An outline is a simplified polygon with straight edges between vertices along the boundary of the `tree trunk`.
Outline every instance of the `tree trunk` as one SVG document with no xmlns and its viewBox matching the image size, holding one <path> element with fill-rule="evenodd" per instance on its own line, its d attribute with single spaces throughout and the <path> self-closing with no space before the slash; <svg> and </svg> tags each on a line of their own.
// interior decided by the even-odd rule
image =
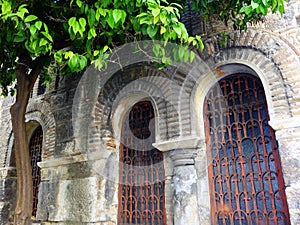
<svg viewBox="0 0 300 225">
<path fill-rule="evenodd" d="M 31 225 L 32 205 L 33 194 L 32 185 L 32 170 L 30 160 L 30 155 L 29 151 L 28 138 L 26 132 L 25 118 L 25 114 L 31 90 L 32 90 L 37 77 L 40 71 L 36 70 L 32 70 L 29 74 L 28 65 L 31 61 L 29 57 L 25 61 L 19 64 L 16 70 L 17 84 L 16 93 L 17 93 L 15 102 L 12 106 L 10 112 L 11 112 L 13 133 L 14 135 L 14 147 L 16 163 L 17 177 L 17 199 L 14 218 L 14 225 Z"/>
</svg>

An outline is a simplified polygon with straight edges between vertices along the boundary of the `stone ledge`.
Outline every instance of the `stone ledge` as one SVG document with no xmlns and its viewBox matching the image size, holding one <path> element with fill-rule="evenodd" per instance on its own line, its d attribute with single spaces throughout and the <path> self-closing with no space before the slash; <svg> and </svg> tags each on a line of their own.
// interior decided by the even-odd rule
<svg viewBox="0 0 300 225">
<path fill-rule="evenodd" d="M 284 118 L 286 119 L 281 119 L 275 118 L 269 121 L 269 125 L 275 130 L 288 129 L 293 128 L 300 127 L 300 116 L 293 116 L 295 117 Z"/>
<path fill-rule="evenodd" d="M 48 168 L 66 165 L 71 164 L 78 162 L 95 161 L 93 160 L 105 159 L 109 157 L 109 155 L 113 152 L 110 150 L 100 150 L 102 151 L 97 151 L 93 152 L 85 153 L 78 152 L 77 154 L 59 157 L 60 158 L 53 158 L 49 160 L 47 160 L 43 162 L 38 162 L 38 166 L 41 168 Z"/>
<path fill-rule="evenodd" d="M 153 146 L 159 150 L 164 152 L 169 151 L 175 149 L 193 149 L 197 148 L 202 145 L 200 144 L 203 142 L 205 142 L 205 140 L 204 140 L 199 137 L 191 136 L 193 137 L 180 137 L 176 139 L 160 142 L 153 143 Z"/>
</svg>

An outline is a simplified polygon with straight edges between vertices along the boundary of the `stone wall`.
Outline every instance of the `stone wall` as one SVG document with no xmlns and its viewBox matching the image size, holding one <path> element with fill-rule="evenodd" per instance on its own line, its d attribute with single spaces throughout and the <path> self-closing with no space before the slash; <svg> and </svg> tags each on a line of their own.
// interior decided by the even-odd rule
<svg viewBox="0 0 300 225">
<path fill-rule="evenodd" d="M 160 70 L 142 58 L 132 56 L 122 59 L 123 69 L 109 65 L 108 70 L 100 73 L 91 68 L 81 75 L 57 78 L 44 94 L 37 95 L 37 83 L 28 106 L 26 118 L 29 134 L 35 126 L 30 126 L 31 122 L 42 124 L 44 137 L 42 162 L 38 163 L 42 170 L 42 179 L 39 190 L 39 201 L 36 222 L 47 225 L 70 225 L 85 224 L 110 225 L 117 224 L 119 165 L 119 145 L 121 141 L 121 125 L 127 110 L 138 101 L 147 99 L 152 102 L 156 117 L 156 136 L 154 146 L 164 152 L 167 224 L 186 225 L 211 224 L 205 138 L 203 115 L 203 104 L 206 93 L 218 80 L 233 73 L 244 72 L 260 77 L 265 89 L 270 117 L 270 124 L 276 132 L 286 188 L 286 193 L 292 225 L 300 224 L 300 193 L 299 189 L 300 159 L 300 41 L 300 30 L 299 25 L 300 1 L 289 1 L 287 5 L 287 11 L 283 18 L 273 15 L 266 17 L 264 22 L 243 32 L 230 31 L 226 40 L 222 35 L 215 34 L 205 40 L 206 50 L 198 53 L 193 63 L 176 63 L 171 67 Z M 11 129 L 9 110 L 14 98 L 0 99 L 0 166 L 0 224 L 10 224 L 12 220 L 12 210 L 15 199 L 16 176 L 12 161 L 13 136 Z M 119 54 L 129 56 L 121 48 Z"/>
</svg>

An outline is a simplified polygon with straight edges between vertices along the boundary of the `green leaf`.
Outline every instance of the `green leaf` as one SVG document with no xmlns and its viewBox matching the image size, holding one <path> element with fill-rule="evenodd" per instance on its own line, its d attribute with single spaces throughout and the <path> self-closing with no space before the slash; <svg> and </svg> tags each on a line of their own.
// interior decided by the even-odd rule
<svg viewBox="0 0 300 225">
<path fill-rule="evenodd" d="M 34 52 L 35 51 L 37 50 L 38 42 L 36 39 L 35 41 L 30 44 L 30 46 Z"/>
<path fill-rule="evenodd" d="M 74 26 L 76 22 L 76 17 L 71 17 L 68 22 L 69 26 Z"/>
<path fill-rule="evenodd" d="M 109 48 L 106 44 L 103 48 L 103 52 L 106 52 Z"/>
<path fill-rule="evenodd" d="M 13 41 L 16 42 L 22 42 L 27 39 L 26 38 L 25 36 L 14 36 Z"/>
<path fill-rule="evenodd" d="M 74 53 L 71 51 L 66 51 L 68 52 L 64 52 L 64 57 L 65 59 L 69 59 L 73 57 Z"/>
<path fill-rule="evenodd" d="M 161 26 L 160 30 L 160 34 L 162 34 L 166 32 L 167 31 L 165 27 L 163 26 Z"/>
<path fill-rule="evenodd" d="M 48 27 L 45 22 L 44 24 L 43 22 L 44 29 L 46 33 L 49 33 Z"/>
<path fill-rule="evenodd" d="M 124 24 L 126 19 L 127 14 L 126 13 L 124 10 L 121 10 L 121 20 L 122 24 Z"/>
<path fill-rule="evenodd" d="M 86 27 L 86 19 L 81 17 L 79 20 L 79 23 L 82 29 L 80 29 L 84 31 Z"/>
<path fill-rule="evenodd" d="M 99 55 L 100 51 L 99 50 L 95 50 L 93 54 L 93 56 L 95 56 Z"/>
<path fill-rule="evenodd" d="M 255 9 L 259 7 L 259 4 L 255 2 L 252 0 L 251 3 L 252 9 Z"/>
<path fill-rule="evenodd" d="M 182 60 L 184 56 L 185 52 L 185 49 L 183 47 L 179 47 L 178 53 L 179 59 L 181 59 Z"/>
<path fill-rule="evenodd" d="M 159 55 L 161 47 L 159 44 L 154 44 L 154 47 L 153 45 L 152 50 L 155 56 L 158 57 L 159 57 Z"/>
<path fill-rule="evenodd" d="M 73 29 L 74 34 L 76 35 L 78 31 L 79 33 L 80 30 L 80 26 L 78 22 L 76 21 L 72 27 Z"/>
<path fill-rule="evenodd" d="M 63 55 L 62 57 L 62 52 L 61 51 L 57 51 L 56 53 L 55 51 L 54 58 L 58 63 L 61 63 L 62 61 Z"/>
<path fill-rule="evenodd" d="M 164 25 L 167 19 L 167 16 L 163 13 L 162 13 L 158 16 L 160 17 L 160 20 Z"/>
<path fill-rule="evenodd" d="M 83 70 L 85 68 L 87 64 L 87 58 L 84 56 L 81 55 L 77 58 L 79 58 L 79 70 Z"/>
<path fill-rule="evenodd" d="M 160 8 L 156 8 L 152 10 L 152 14 L 154 18 L 155 17 L 159 16 L 160 12 Z"/>
<path fill-rule="evenodd" d="M 24 21 L 26 23 L 28 23 L 37 19 L 38 17 L 34 15 L 30 15 L 26 17 Z"/>
<path fill-rule="evenodd" d="M 42 38 L 41 38 L 39 43 L 39 47 L 43 46 L 48 44 L 48 41 L 46 39 Z"/>
<path fill-rule="evenodd" d="M 106 10 L 102 8 L 98 8 L 96 12 L 98 15 L 99 13 L 99 17 L 100 15 L 104 17 L 107 15 L 107 10 Z"/>
<path fill-rule="evenodd" d="M 199 43 L 199 47 L 201 51 L 203 51 L 205 47 L 203 41 L 202 43 L 202 39 Z"/>
<path fill-rule="evenodd" d="M 176 32 L 178 36 L 181 36 L 182 32 L 181 27 L 179 25 L 175 25 L 173 28 L 175 32 Z"/>
<path fill-rule="evenodd" d="M 148 16 L 149 15 L 145 16 L 144 16 L 139 19 L 139 23 L 142 24 L 152 24 L 152 22 Z"/>
<path fill-rule="evenodd" d="M 77 4 L 79 8 L 81 8 L 83 4 L 81 0 L 76 0 L 76 4 Z"/>
<path fill-rule="evenodd" d="M 153 38 L 156 34 L 158 30 L 158 27 L 156 26 L 148 26 L 147 30 L 147 34 L 151 37 L 149 38 Z"/>
<path fill-rule="evenodd" d="M 36 33 L 37 29 L 35 25 L 31 25 L 29 28 L 31 36 L 32 35 L 34 35 Z"/>
<path fill-rule="evenodd" d="M 252 7 L 250 6 L 244 6 L 246 7 L 242 7 L 242 10 L 241 8 L 240 13 L 243 12 L 245 12 L 246 15 L 250 15 L 252 11 Z"/>
<path fill-rule="evenodd" d="M 36 21 L 34 26 L 39 30 L 40 30 L 42 26 L 42 22 L 41 21 L 37 21 L 37 23 Z"/>
<path fill-rule="evenodd" d="M 122 10 L 116 9 L 114 9 L 113 12 L 113 18 L 115 23 L 119 23 L 118 22 L 122 17 Z"/>
<path fill-rule="evenodd" d="M 76 71 L 76 69 L 78 62 L 78 55 L 77 53 L 73 55 L 68 61 L 68 65 L 71 70 L 72 71 Z"/>
<path fill-rule="evenodd" d="M 52 36 L 48 33 L 46 32 L 40 32 L 51 42 L 53 42 Z"/>
<path fill-rule="evenodd" d="M 25 13 L 29 13 L 29 12 L 25 7 L 28 5 L 26 4 L 22 4 L 18 9 L 18 10 L 16 14 L 16 15 L 22 19 L 23 21 Z"/>
<path fill-rule="evenodd" d="M 88 35 L 88 39 L 91 39 L 97 36 L 96 33 L 96 31 L 94 27 L 93 27 L 89 30 Z"/>
<path fill-rule="evenodd" d="M 261 4 L 258 8 L 260 12 L 264 15 L 267 15 L 268 11 L 268 8 L 262 5 Z"/>
<path fill-rule="evenodd" d="M 96 14 L 94 9 L 90 9 L 88 12 L 88 16 L 87 14 L 88 19 L 88 23 L 91 28 L 93 25 L 94 25 L 96 17 Z"/>
<path fill-rule="evenodd" d="M 283 4 L 278 6 L 280 7 L 278 9 L 281 16 L 283 15 L 284 11 L 284 5 Z"/>
<path fill-rule="evenodd" d="M 109 15 L 106 21 L 107 21 L 107 22 L 111 29 L 114 29 L 115 28 L 115 24 L 114 19 L 112 14 L 113 14 L 111 10 L 109 14 Z"/>
<path fill-rule="evenodd" d="M 194 61 L 195 57 L 195 53 L 191 51 L 190 54 L 190 63 L 192 63 Z"/>
<path fill-rule="evenodd" d="M 2 14 L 4 15 L 11 12 L 11 6 L 10 2 L 6 1 L 3 1 L 2 4 L 2 8 L 1 6 L 2 10 Z"/>
<path fill-rule="evenodd" d="M 11 32 L 7 32 L 6 37 L 6 39 L 9 43 L 12 39 L 12 33 Z"/>
</svg>

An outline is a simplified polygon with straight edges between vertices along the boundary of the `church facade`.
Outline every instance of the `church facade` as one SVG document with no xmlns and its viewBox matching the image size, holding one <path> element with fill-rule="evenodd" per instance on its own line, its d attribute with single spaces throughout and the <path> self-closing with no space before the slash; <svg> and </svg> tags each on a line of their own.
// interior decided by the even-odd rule
<svg viewBox="0 0 300 225">
<path fill-rule="evenodd" d="M 243 32 L 229 31 L 227 37 L 217 34 L 223 28 L 217 27 L 213 36 L 206 30 L 204 51 L 195 50 L 196 56 L 194 62 L 184 63 L 175 62 L 172 66 L 160 69 L 142 57 L 130 53 L 133 46 L 129 44 L 116 52 L 122 66 L 112 64 L 104 71 L 100 72 L 90 67 L 83 74 L 64 77 L 57 76 L 48 88 L 42 86 L 42 76 L 35 86 L 26 113 L 27 129 L 32 165 L 34 199 L 31 217 L 35 224 L 54 225 L 102 225 L 153 224 L 157 225 L 240 224 L 300 225 L 300 29 L 300 1 L 288 1 L 285 16 L 271 15 L 266 17 L 264 22 Z M 13 138 L 9 108 L 14 100 L 12 96 L 0 100 L 0 167 L 0 225 L 11 225 L 16 194 L 16 174 L 13 152 Z M 191 25 L 192 32 L 197 32 L 199 27 Z M 169 45 L 170 51 L 177 46 Z"/>
</svg>

